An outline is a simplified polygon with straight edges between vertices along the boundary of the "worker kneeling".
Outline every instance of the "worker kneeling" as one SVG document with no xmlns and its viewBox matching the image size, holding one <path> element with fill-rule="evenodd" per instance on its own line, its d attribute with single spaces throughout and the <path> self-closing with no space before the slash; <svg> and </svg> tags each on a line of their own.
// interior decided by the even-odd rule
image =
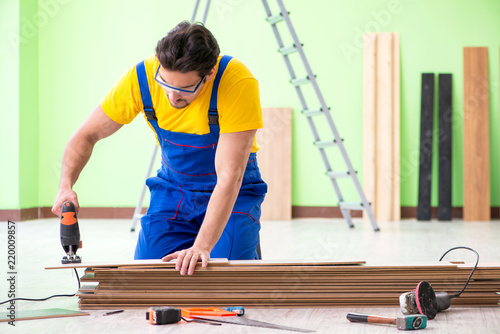
<svg viewBox="0 0 500 334">
<path fill-rule="evenodd" d="M 182 22 L 158 42 L 155 54 L 130 69 L 117 83 L 70 140 L 65 150 L 60 188 L 53 209 L 57 215 L 64 200 L 78 201 L 72 187 L 97 141 L 114 133 L 124 124 L 129 124 L 141 111 L 154 132 L 162 153 L 162 165 L 157 174 L 146 181 L 151 193 L 151 200 L 147 213 L 142 218 L 134 259 L 150 259 L 177 260 L 176 268 L 182 274 L 192 274 L 198 260 L 206 267 L 209 258 L 258 259 L 258 254 L 261 206 L 268 188 L 260 175 L 256 154 L 258 147 L 255 136 L 257 129 L 263 126 L 258 83 L 249 70 L 238 60 L 229 56 L 221 56 L 216 39 L 203 25 Z M 83 147 L 91 147 L 87 156 L 73 152 L 75 147 Z"/>
</svg>

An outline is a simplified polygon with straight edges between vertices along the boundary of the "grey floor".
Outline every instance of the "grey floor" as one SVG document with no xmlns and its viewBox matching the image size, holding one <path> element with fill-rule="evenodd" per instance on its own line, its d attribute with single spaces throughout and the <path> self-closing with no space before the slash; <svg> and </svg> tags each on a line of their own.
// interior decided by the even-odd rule
<svg viewBox="0 0 500 334">
<path fill-rule="evenodd" d="M 345 261 L 358 260 L 392 263 L 416 263 L 424 261 L 437 261 L 447 249 L 458 246 L 467 246 L 476 249 L 481 257 L 481 262 L 500 262 L 500 222 L 463 222 L 458 220 L 453 222 L 417 222 L 411 219 L 398 222 L 379 222 L 381 232 L 374 233 L 368 221 L 355 220 L 355 229 L 349 229 L 343 220 L 321 219 L 297 219 L 290 221 L 263 221 L 261 235 L 262 251 L 265 259 L 308 260 L 314 261 L 325 260 Z M 60 245 L 58 218 L 16 223 L 16 264 L 17 278 L 16 293 L 18 297 L 40 298 L 55 294 L 73 294 L 77 289 L 76 277 L 71 270 L 44 270 L 46 266 L 57 265 L 64 254 Z M 204 324 L 181 324 L 154 326 L 147 323 L 144 316 L 144 310 L 129 310 L 117 315 L 103 316 L 104 311 L 90 311 L 90 316 L 39 320 L 17 321 L 15 327 L 0 322 L 0 333 L 156 333 L 287 333 L 284 331 L 232 325 L 212 326 Z M 398 330 L 392 326 L 349 323 L 345 318 L 348 311 L 397 317 L 402 315 L 398 307 L 382 308 L 357 308 L 268 309 L 246 308 L 246 317 L 283 325 L 311 329 L 319 333 L 393 333 Z M 80 228 L 84 247 L 79 252 L 85 262 L 123 260 L 132 259 L 137 232 L 130 233 L 130 220 L 110 220 L 80 219 Z M 434 333 L 500 333 L 500 307 L 465 308 L 453 306 L 430 321 L 426 331 Z M 18 302 L 17 311 L 54 308 L 78 309 L 77 297 L 64 297 L 41 302 Z M 0 280 L 0 301 L 7 300 L 7 224 L 0 221 L 0 257 L 0 268 L 4 268 L 4 276 Z M 475 261 L 475 254 L 458 249 L 446 256 L 445 260 Z M 0 313 L 7 311 L 5 304 L 0 306 Z"/>
</svg>

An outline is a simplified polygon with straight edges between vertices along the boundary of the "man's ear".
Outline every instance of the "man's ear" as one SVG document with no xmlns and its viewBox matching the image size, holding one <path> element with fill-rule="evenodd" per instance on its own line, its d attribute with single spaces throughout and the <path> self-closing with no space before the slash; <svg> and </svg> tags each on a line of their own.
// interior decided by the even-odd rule
<svg viewBox="0 0 500 334">
<path fill-rule="evenodd" d="M 206 80 L 209 81 L 213 79 L 215 75 L 216 71 L 215 73 L 215 66 L 206 76 Z"/>
</svg>

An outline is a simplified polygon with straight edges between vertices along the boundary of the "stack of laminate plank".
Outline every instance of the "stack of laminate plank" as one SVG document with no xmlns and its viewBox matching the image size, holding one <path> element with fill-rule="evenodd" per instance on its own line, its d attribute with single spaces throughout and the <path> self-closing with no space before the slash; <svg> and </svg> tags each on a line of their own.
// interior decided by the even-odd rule
<svg viewBox="0 0 500 334">
<path fill-rule="evenodd" d="M 80 309 L 142 308 L 157 305 L 194 306 L 224 306 L 237 305 L 253 307 L 370 306 L 399 306 L 399 295 L 414 289 L 419 281 L 425 280 L 432 284 L 435 291 L 446 291 L 451 294 L 461 291 L 472 269 L 472 264 L 455 264 L 447 262 L 439 262 L 426 264 L 388 265 L 366 264 L 362 262 L 328 263 L 287 263 L 256 261 L 239 261 L 211 262 L 207 268 L 197 268 L 193 276 L 181 276 L 172 263 L 133 261 L 127 264 L 109 265 L 86 265 L 85 275 L 81 278 L 82 286 L 78 293 Z M 471 306 L 496 306 L 499 300 L 500 284 L 500 263 L 479 265 L 464 293 L 458 298 L 453 299 L 452 305 Z"/>
</svg>

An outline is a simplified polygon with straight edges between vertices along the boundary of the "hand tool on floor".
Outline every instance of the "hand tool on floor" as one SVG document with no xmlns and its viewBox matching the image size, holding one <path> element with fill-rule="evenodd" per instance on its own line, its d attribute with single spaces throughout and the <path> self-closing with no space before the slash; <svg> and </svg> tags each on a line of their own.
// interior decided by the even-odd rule
<svg viewBox="0 0 500 334">
<path fill-rule="evenodd" d="M 249 319 L 242 317 L 238 317 L 236 313 L 224 310 L 219 308 L 213 307 L 206 308 L 182 308 L 182 317 L 198 319 L 215 322 L 232 324 L 249 326 L 267 328 L 284 330 L 308 333 L 315 331 L 310 330 L 292 327 L 285 326 Z"/>
<path fill-rule="evenodd" d="M 370 315 L 355 313 L 348 313 L 346 318 L 352 322 L 361 322 L 372 323 L 385 324 L 396 325 L 398 330 L 411 330 L 422 329 L 426 328 L 427 322 L 427 317 L 424 315 L 420 315 L 406 316 L 402 318 L 394 318 L 382 316 Z"/>
<path fill-rule="evenodd" d="M 180 322 L 181 318 L 181 309 L 173 307 L 167 306 L 160 306 L 158 307 L 151 307 L 147 309 L 146 316 L 146 320 L 149 320 L 151 324 L 158 325 L 168 324 Z"/>
<path fill-rule="evenodd" d="M 79 228 L 78 221 L 74 204 L 70 201 L 63 202 L 62 208 L 60 224 L 60 236 L 61 244 L 63 248 L 67 255 L 61 259 L 62 264 L 75 263 L 81 263 L 81 257 L 77 256 L 76 251 L 83 246 L 80 239 L 80 233 Z"/>
<path fill-rule="evenodd" d="M 183 311 L 185 315 L 187 309 L 183 309 L 174 307 L 166 306 L 161 306 L 157 307 L 151 307 L 147 309 L 146 316 L 146 320 L 149 320 L 151 324 L 158 325 L 170 324 L 179 322 L 181 319 L 187 322 L 197 322 L 212 325 L 221 325 L 221 323 L 208 321 L 209 320 L 195 319 L 189 319 L 183 316 L 182 317 Z M 218 310 L 211 310 L 216 313 L 220 310 L 221 311 L 228 312 L 223 310 L 217 309 Z"/>
<path fill-rule="evenodd" d="M 103 314 L 103 316 L 107 316 L 116 314 L 121 313 L 125 312 L 123 311 L 125 310 L 118 310 L 114 311 L 111 311 Z"/>
<path fill-rule="evenodd" d="M 218 322 L 230 324 L 241 325 L 255 327 L 267 328 L 274 329 L 285 330 L 298 332 L 309 333 L 315 332 L 316 331 L 305 329 L 292 327 L 280 325 L 275 324 L 266 322 L 249 319 L 242 317 L 225 317 L 194 315 L 193 318 L 199 319 Z"/>
<path fill-rule="evenodd" d="M 189 322 L 194 322 L 211 325 L 218 325 L 218 326 L 222 325 L 222 323 L 209 321 L 207 320 L 197 319 L 195 318 L 191 319 L 183 317 L 180 318 L 186 322 L 191 323 Z"/>
<path fill-rule="evenodd" d="M 233 316 L 237 316 L 237 314 L 233 312 L 220 308 L 214 307 L 193 307 L 191 308 L 181 308 L 181 315 L 182 317 L 191 318 L 195 318 L 195 316 L 217 316 L 222 317 Z"/>
<path fill-rule="evenodd" d="M 240 306 L 234 306 L 232 307 L 223 307 L 223 309 L 237 314 L 239 316 L 243 316 L 245 312 L 244 307 Z"/>
</svg>

